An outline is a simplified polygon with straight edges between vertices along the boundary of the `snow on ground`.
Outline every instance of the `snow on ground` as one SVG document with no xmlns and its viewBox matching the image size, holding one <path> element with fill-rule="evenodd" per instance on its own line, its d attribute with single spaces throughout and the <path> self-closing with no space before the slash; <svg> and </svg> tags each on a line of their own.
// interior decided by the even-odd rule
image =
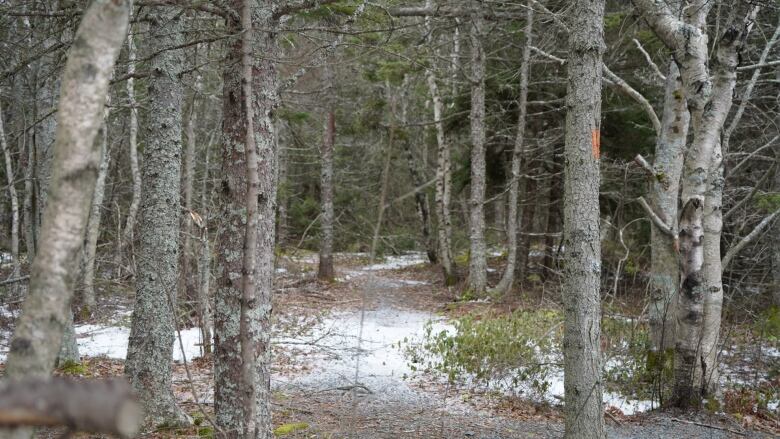
<svg viewBox="0 0 780 439">
<path fill-rule="evenodd" d="M 389 270 L 395 270 L 418 265 L 425 264 L 428 262 L 427 256 L 421 252 L 409 252 L 404 254 L 395 256 L 395 255 L 386 257 L 383 262 L 370 265 L 363 267 L 362 270 L 366 271 Z"/>
<path fill-rule="evenodd" d="M 104 356 L 109 358 L 122 359 L 126 358 L 130 329 L 122 326 L 114 326 L 92 325 L 76 325 L 77 338 L 80 356 L 93 357 Z M 181 341 L 184 346 L 184 352 L 187 361 L 201 356 L 201 333 L 199 328 L 181 329 Z M 184 359 L 177 335 L 174 345 L 173 357 L 178 363 Z"/>
<path fill-rule="evenodd" d="M 115 359 L 125 359 L 127 351 L 130 328 L 120 326 L 112 326 L 87 324 L 75 326 L 79 353 L 83 357 L 99 357 L 103 356 Z M 201 356 L 201 334 L 199 328 L 181 329 L 181 336 L 187 361 Z M 174 344 L 173 359 L 179 363 L 183 358 L 178 336 Z M 0 363 L 5 362 L 7 353 L 7 342 L 0 344 Z M 0 340 L 10 340 L 11 332 L 2 332 L 0 336 Z M 7 312 L 4 308 L 0 307 L 0 313 Z"/>
<path fill-rule="evenodd" d="M 278 386 L 304 387 L 317 391 L 334 390 L 355 385 L 357 369 L 357 382 L 385 400 L 409 402 L 421 397 L 405 380 L 414 373 L 399 345 L 423 338 L 427 321 L 432 321 L 433 331 L 453 329 L 442 318 L 429 313 L 397 309 L 390 307 L 382 307 L 378 309 L 334 314 L 325 319 L 303 342 L 311 343 L 309 359 L 313 362 L 310 372 L 301 376 L 279 378 Z M 300 347 L 300 340 L 279 339 L 278 344 L 295 343 L 295 347 Z"/>
</svg>

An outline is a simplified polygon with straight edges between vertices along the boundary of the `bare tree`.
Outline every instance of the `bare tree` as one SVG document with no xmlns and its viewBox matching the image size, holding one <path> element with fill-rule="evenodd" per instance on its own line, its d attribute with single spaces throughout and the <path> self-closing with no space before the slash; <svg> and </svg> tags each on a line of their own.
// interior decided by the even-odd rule
<svg viewBox="0 0 780 439">
<path fill-rule="evenodd" d="M 512 152 L 511 173 L 511 179 L 509 183 L 509 206 L 507 226 L 507 265 L 500 281 L 493 290 L 497 293 L 504 293 L 510 289 L 514 281 L 514 277 L 517 270 L 518 252 L 518 235 L 521 227 L 526 225 L 522 223 L 519 208 L 519 190 L 521 175 L 521 167 L 526 145 L 525 135 L 526 127 L 528 88 L 528 79 L 530 67 L 530 55 L 532 43 L 533 21 L 534 9 L 528 5 L 527 9 L 521 70 L 520 71 L 520 95 L 518 99 L 519 113 L 514 148 Z M 521 259 L 524 269 L 527 253 L 527 247 Z"/>
</svg>

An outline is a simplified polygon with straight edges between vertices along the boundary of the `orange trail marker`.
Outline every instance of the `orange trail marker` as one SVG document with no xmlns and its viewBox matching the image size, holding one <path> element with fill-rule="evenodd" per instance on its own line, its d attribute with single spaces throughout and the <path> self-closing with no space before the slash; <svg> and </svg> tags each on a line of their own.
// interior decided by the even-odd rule
<svg viewBox="0 0 780 439">
<path fill-rule="evenodd" d="M 593 156 L 597 161 L 600 157 L 600 131 L 599 129 L 596 129 L 592 130 L 592 152 Z"/>
</svg>

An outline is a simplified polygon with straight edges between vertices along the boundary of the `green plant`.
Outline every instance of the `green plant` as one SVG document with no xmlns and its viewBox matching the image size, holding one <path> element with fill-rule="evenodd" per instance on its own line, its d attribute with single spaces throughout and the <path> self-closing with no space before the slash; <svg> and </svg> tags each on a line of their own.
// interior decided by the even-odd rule
<svg viewBox="0 0 780 439">
<path fill-rule="evenodd" d="M 275 428 L 273 432 L 275 436 L 280 437 L 288 435 L 298 431 L 304 430 L 309 428 L 309 424 L 302 422 L 298 422 L 292 423 L 283 424 L 276 428 Z"/>
<path fill-rule="evenodd" d="M 548 378 L 559 341 L 561 316 L 559 311 L 543 309 L 531 311 L 519 311 L 503 316 L 488 318 L 468 316 L 454 320 L 454 332 L 445 330 L 435 331 L 431 322 L 426 324 L 424 341 L 418 345 L 407 346 L 406 351 L 412 370 L 423 370 L 443 375 L 452 383 L 471 380 L 488 385 L 495 383 L 509 385 L 515 390 L 522 382 L 540 395 L 548 390 L 550 383 Z"/>
</svg>

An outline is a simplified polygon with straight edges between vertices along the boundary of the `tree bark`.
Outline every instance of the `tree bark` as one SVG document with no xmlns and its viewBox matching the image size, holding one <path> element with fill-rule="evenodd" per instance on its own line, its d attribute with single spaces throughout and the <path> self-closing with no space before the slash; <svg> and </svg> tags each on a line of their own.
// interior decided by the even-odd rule
<svg viewBox="0 0 780 439">
<path fill-rule="evenodd" d="M 427 193 L 422 189 L 417 189 L 414 194 L 416 209 L 421 222 L 421 233 L 428 259 L 431 264 L 438 264 L 437 250 L 435 242 L 431 233 L 431 223 L 429 203 Z M 402 143 L 403 150 L 407 163 L 414 188 L 421 188 L 425 183 L 421 170 L 417 166 L 412 149 L 412 146 L 408 136 L 404 136 Z M 408 75 L 404 79 L 402 94 L 401 117 L 401 125 L 406 126 L 408 121 L 407 118 L 408 94 Z"/>
<path fill-rule="evenodd" d="M 13 261 L 11 278 L 18 278 L 20 275 L 19 246 L 20 214 L 18 194 L 16 190 L 14 172 L 12 160 L 7 142 L 4 126 L 2 104 L 0 101 L 0 146 L 3 152 L 5 169 L 9 197 L 11 205 L 11 254 Z"/>
<path fill-rule="evenodd" d="M 243 411 L 248 397 L 238 383 L 242 383 L 242 343 L 240 331 L 242 296 L 241 284 L 244 252 L 256 252 L 255 299 L 246 312 L 248 324 L 248 348 L 253 355 L 253 438 L 271 439 L 270 382 L 270 325 L 277 181 L 276 168 L 276 139 L 271 115 L 279 104 L 278 81 L 274 60 L 278 50 L 275 32 L 266 32 L 277 25 L 271 13 L 274 6 L 272 2 L 256 8 L 253 15 L 258 22 L 254 25 L 265 31 L 256 33 L 251 49 L 253 64 L 253 93 L 251 97 L 254 119 L 254 139 L 257 149 L 259 167 L 257 248 L 243 248 L 247 195 L 245 152 L 247 129 L 245 104 L 247 100 L 242 82 L 243 74 L 244 39 L 237 39 L 229 45 L 223 72 L 223 157 L 220 193 L 223 224 L 217 237 L 217 280 L 215 306 L 215 407 L 216 421 L 221 437 L 238 437 L 249 428 Z M 242 31 L 241 21 L 229 15 L 226 19 L 226 30 L 237 34 Z M 237 11 L 242 10 L 244 0 L 233 0 L 230 5 Z"/>
<path fill-rule="evenodd" d="M 10 378 L 25 376 L 46 376 L 52 371 L 59 350 L 73 292 L 73 280 L 76 274 L 100 157 L 94 141 L 101 123 L 111 74 L 126 32 L 128 21 L 128 4 L 123 1 L 95 0 L 84 15 L 72 45 L 63 75 L 50 192 L 41 230 L 41 237 L 46 244 L 33 262 L 29 290 L 11 342 L 6 368 L 6 376 Z M 31 436 L 31 431 L 7 434 L 17 437 Z"/>
<path fill-rule="evenodd" d="M 121 277 L 121 273 L 123 257 L 126 247 L 132 246 L 137 214 L 139 208 L 141 195 L 141 173 L 139 168 L 137 143 L 138 121 L 138 111 L 135 96 L 135 87 L 133 75 L 135 74 L 136 48 L 134 40 L 134 34 L 131 26 L 127 37 L 128 55 L 127 80 L 126 87 L 128 99 L 129 115 L 129 130 L 128 139 L 129 157 L 132 181 L 132 198 L 127 214 L 116 257 L 116 270 L 117 278 Z M 133 273 L 136 272 L 134 264 L 131 264 Z M 130 255 L 130 261 L 134 261 L 134 256 Z"/>
<path fill-rule="evenodd" d="M 514 277 L 516 273 L 518 254 L 518 234 L 524 224 L 521 220 L 525 219 L 525 215 L 520 216 L 523 209 L 519 209 L 519 189 L 521 177 L 521 172 L 525 150 L 525 138 L 529 71 L 530 67 L 530 49 L 532 45 L 533 19 L 533 8 L 527 5 L 526 11 L 526 23 L 524 33 L 524 42 L 521 68 L 520 73 L 520 95 L 518 101 L 519 113 L 516 137 L 512 156 L 511 171 L 511 179 L 509 185 L 509 206 L 507 226 L 507 264 L 501 279 L 493 291 L 498 294 L 502 294 L 509 290 L 514 282 Z M 528 255 L 526 249 L 526 255 L 522 258 L 524 264 Z"/>
<path fill-rule="evenodd" d="M 100 232 L 101 212 L 105 190 L 106 179 L 108 172 L 110 157 L 108 146 L 108 112 L 105 112 L 103 124 L 96 139 L 100 146 L 101 158 L 95 190 L 93 195 L 82 261 L 82 271 L 83 287 L 81 294 L 82 310 L 89 315 L 95 310 L 96 298 L 94 284 L 97 244 Z"/>
<path fill-rule="evenodd" d="M 651 203 L 655 212 L 670 229 L 676 231 L 678 227 L 678 197 L 683 161 L 690 119 L 684 95 L 684 90 L 677 64 L 671 60 L 666 78 L 663 113 L 661 123 L 661 131 L 656 141 L 655 155 L 651 188 Z M 657 374 L 661 372 L 667 359 L 672 359 L 675 342 L 675 306 L 680 278 L 676 237 L 662 231 L 653 223 L 651 227 L 651 267 L 650 272 L 651 284 L 649 313 L 650 335 L 650 351 L 648 355 L 648 367 Z"/>
<path fill-rule="evenodd" d="M 601 261 L 599 225 L 599 196 L 600 174 L 599 168 L 602 64 L 602 55 L 605 49 L 603 37 L 604 0 L 576 0 L 570 8 L 570 21 L 566 128 L 565 143 L 564 235 L 565 259 L 563 286 L 564 296 L 564 338 L 565 438 L 605 438 L 602 402 L 602 367 L 600 349 L 600 295 Z"/>
<path fill-rule="evenodd" d="M 183 26 L 180 11 L 172 7 L 157 7 L 150 13 L 148 52 L 156 55 L 151 59 L 148 95 L 150 115 L 145 128 L 144 166 L 142 177 L 144 189 L 141 199 L 139 228 L 138 271 L 136 278 L 136 295 L 125 367 L 125 372 L 145 408 L 145 423 L 152 428 L 164 424 L 172 426 L 186 425 L 191 422 L 188 416 L 176 405 L 171 386 L 171 363 L 175 338 L 176 296 L 179 262 L 181 134 L 183 86 L 177 76 L 184 66 L 182 50 L 164 50 L 183 43 Z"/>
<path fill-rule="evenodd" d="M 318 278 L 327 281 L 332 281 L 335 275 L 333 265 L 333 221 L 334 217 L 333 202 L 333 152 L 335 140 L 335 113 L 330 103 L 326 116 L 321 153 L 321 173 L 320 177 L 321 195 L 321 236 L 318 271 Z"/>
<path fill-rule="evenodd" d="M 480 297 L 485 294 L 487 286 L 487 276 L 486 247 L 484 233 L 485 229 L 484 206 L 486 179 L 485 146 L 485 68 L 486 64 L 484 51 L 481 40 L 483 23 L 482 15 L 479 5 L 475 2 L 474 9 L 471 15 L 471 29 L 470 33 L 471 47 L 471 108 L 470 112 L 471 132 L 471 173 L 469 207 L 469 232 L 470 244 L 468 290 L 473 296 Z"/>
<path fill-rule="evenodd" d="M 739 54 L 750 30 L 757 8 L 753 6 L 749 15 L 742 23 L 729 25 L 718 43 L 717 64 L 714 76 L 710 77 L 708 61 L 708 36 L 706 32 L 706 21 L 712 2 L 697 0 L 685 10 L 681 20 L 666 4 L 649 0 L 633 0 L 656 34 L 673 52 L 678 63 L 692 122 L 693 142 L 686 155 L 682 178 L 680 228 L 679 234 L 682 265 L 681 274 L 682 280 L 677 303 L 673 403 L 681 407 L 698 406 L 702 400 L 718 383 L 710 381 L 709 387 L 705 375 L 712 376 L 715 365 L 710 363 L 719 335 L 722 294 L 721 263 L 719 255 L 722 185 L 721 172 L 717 171 L 720 152 L 720 137 L 725 120 L 731 106 Z"/>
</svg>

